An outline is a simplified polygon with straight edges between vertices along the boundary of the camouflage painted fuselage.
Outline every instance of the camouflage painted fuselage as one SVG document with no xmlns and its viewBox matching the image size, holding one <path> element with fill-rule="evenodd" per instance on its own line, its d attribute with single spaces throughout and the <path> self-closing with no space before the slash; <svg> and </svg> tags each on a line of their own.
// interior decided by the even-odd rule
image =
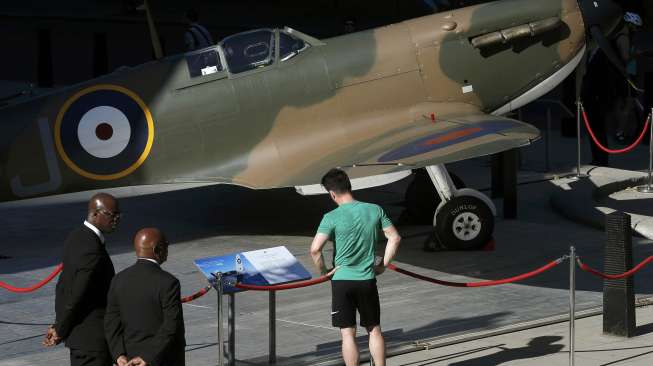
<svg viewBox="0 0 653 366">
<path fill-rule="evenodd" d="M 582 16 L 575 0 L 504 0 L 411 20 L 376 29 L 316 42 L 297 56 L 246 72 L 231 74 L 228 69 L 191 79 L 184 55 L 173 56 L 111 74 L 0 109 L 0 201 L 110 187 L 181 182 L 221 182 L 256 188 L 269 188 L 315 184 L 327 169 L 337 166 L 347 169 L 353 177 L 375 175 L 495 153 L 527 144 L 540 134 L 529 125 L 490 114 L 512 110 L 511 102 L 536 89 L 541 95 L 560 81 L 554 76 L 579 57 L 586 43 Z M 127 145 L 113 146 L 87 157 L 85 136 L 96 132 L 95 138 L 105 139 L 99 127 L 85 131 L 84 113 L 91 107 L 111 118 L 117 108 L 128 119 L 123 138 Z M 561 22 L 555 30 L 482 49 L 472 46 L 474 37 L 557 17 Z"/>
</svg>

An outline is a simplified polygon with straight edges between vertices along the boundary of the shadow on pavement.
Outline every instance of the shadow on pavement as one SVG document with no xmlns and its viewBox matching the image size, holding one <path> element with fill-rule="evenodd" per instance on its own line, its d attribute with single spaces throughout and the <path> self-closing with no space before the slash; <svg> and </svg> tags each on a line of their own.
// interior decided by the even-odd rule
<svg viewBox="0 0 653 366">
<path fill-rule="evenodd" d="M 653 323 L 649 324 L 643 325 L 637 327 L 635 333 L 637 336 L 646 334 L 653 333 Z"/>
<path fill-rule="evenodd" d="M 440 356 L 418 361 L 414 362 L 405 363 L 400 366 L 422 366 L 430 364 L 435 362 L 440 363 L 452 359 L 456 358 L 470 355 L 476 353 L 485 351 L 490 350 L 494 348 L 501 348 L 504 344 L 497 345 L 478 348 Z"/>
<path fill-rule="evenodd" d="M 562 337 L 556 336 L 540 336 L 532 339 L 526 346 L 517 348 L 499 347 L 501 350 L 495 353 L 488 355 L 457 362 L 449 363 L 450 366 L 490 366 L 499 365 L 516 360 L 527 359 L 544 356 L 559 352 L 564 348 L 563 344 L 554 344 L 562 339 Z"/>
<path fill-rule="evenodd" d="M 391 348 L 395 344 L 403 343 L 409 341 L 421 340 L 441 336 L 452 336 L 458 333 L 463 333 L 474 330 L 485 329 L 492 327 L 503 319 L 510 316 L 512 312 L 499 312 L 491 314 L 464 318 L 451 318 L 435 321 L 421 327 L 406 331 L 402 329 L 383 330 L 383 334 L 386 342 L 386 347 Z M 316 351 L 308 354 L 294 356 L 293 360 L 300 362 L 303 359 L 310 359 L 315 360 L 314 357 L 339 355 L 341 345 L 340 341 L 323 343 L 316 346 Z M 360 335 L 356 339 L 360 352 L 366 352 L 368 349 L 368 335 Z"/>
</svg>

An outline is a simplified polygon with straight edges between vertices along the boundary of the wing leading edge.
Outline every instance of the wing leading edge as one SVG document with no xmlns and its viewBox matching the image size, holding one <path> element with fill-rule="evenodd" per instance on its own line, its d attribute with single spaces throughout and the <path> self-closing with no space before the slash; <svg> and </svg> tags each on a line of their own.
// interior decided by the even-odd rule
<svg viewBox="0 0 653 366">
<path fill-rule="evenodd" d="M 527 145 L 540 138 L 540 131 L 532 125 L 510 118 L 486 114 L 471 106 L 448 103 L 432 104 L 430 109 L 437 112 L 425 115 L 415 119 L 413 123 L 374 139 L 359 144 L 360 149 L 351 149 L 357 151 L 356 156 L 350 157 L 349 164 L 340 165 L 354 178 L 390 173 L 410 169 L 420 168 L 426 166 L 453 162 L 493 154 Z"/>
</svg>

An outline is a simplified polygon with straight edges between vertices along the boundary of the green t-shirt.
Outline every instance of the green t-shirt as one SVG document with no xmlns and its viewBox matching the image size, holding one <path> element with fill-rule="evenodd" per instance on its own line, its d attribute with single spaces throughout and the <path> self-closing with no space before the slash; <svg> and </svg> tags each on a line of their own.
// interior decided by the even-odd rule
<svg viewBox="0 0 653 366">
<path fill-rule="evenodd" d="M 354 201 L 342 205 L 326 214 L 319 225 L 318 232 L 329 236 L 334 243 L 334 259 L 335 265 L 340 267 L 333 276 L 332 280 L 366 280 L 375 278 L 374 267 L 375 247 L 380 229 L 389 228 L 393 224 L 380 206 L 362 202 Z"/>
</svg>

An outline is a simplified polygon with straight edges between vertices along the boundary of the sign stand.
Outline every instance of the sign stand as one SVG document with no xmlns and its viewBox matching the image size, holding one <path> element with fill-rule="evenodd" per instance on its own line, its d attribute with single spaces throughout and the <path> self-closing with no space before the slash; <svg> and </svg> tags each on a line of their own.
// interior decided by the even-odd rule
<svg viewBox="0 0 653 366">
<path fill-rule="evenodd" d="M 196 259 L 195 264 L 214 287 L 218 294 L 217 305 L 218 319 L 218 366 L 225 366 L 225 360 L 228 366 L 236 366 L 236 323 L 235 297 L 237 292 L 244 291 L 235 286 L 239 282 L 260 286 L 272 286 L 277 284 L 288 283 L 310 279 L 311 275 L 286 248 L 281 246 L 253 251 Z M 276 291 L 269 291 L 269 350 L 268 363 L 273 365 L 277 363 L 276 340 Z M 228 294 L 227 325 L 226 345 L 225 346 L 224 325 L 224 311 L 223 297 Z"/>
<path fill-rule="evenodd" d="M 269 364 L 276 364 L 276 301 L 276 291 L 270 291 L 269 294 L 269 360 Z"/>
<path fill-rule="evenodd" d="M 223 303 L 222 299 L 223 295 L 223 291 L 222 272 L 217 272 L 212 275 L 215 277 L 215 282 L 214 286 L 217 292 L 217 311 L 218 325 L 217 323 L 218 331 L 218 366 L 224 366 L 224 359 L 223 336 Z"/>
<path fill-rule="evenodd" d="M 223 317 L 223 303 L 222 298 L 224 294 L 222 283 L 223 274 L 217 271 L 214 275 L 216 282 L 214 286 L 218 293 L 217 305 L 218 325 L 218 366 L 224 366 L 224 361 L 225 357 L 224 352 Z M 227 322 L 228 329 L 227 333 L 228 339 L 228 350 L 226 357 L 228 366 L 236 366 L 235 347 L 235 293 L 228 293 L 228 317 Z M 276 291 L 269 291 L 269 355 L 268 362 L 276 365 Z"/>
</svg>

